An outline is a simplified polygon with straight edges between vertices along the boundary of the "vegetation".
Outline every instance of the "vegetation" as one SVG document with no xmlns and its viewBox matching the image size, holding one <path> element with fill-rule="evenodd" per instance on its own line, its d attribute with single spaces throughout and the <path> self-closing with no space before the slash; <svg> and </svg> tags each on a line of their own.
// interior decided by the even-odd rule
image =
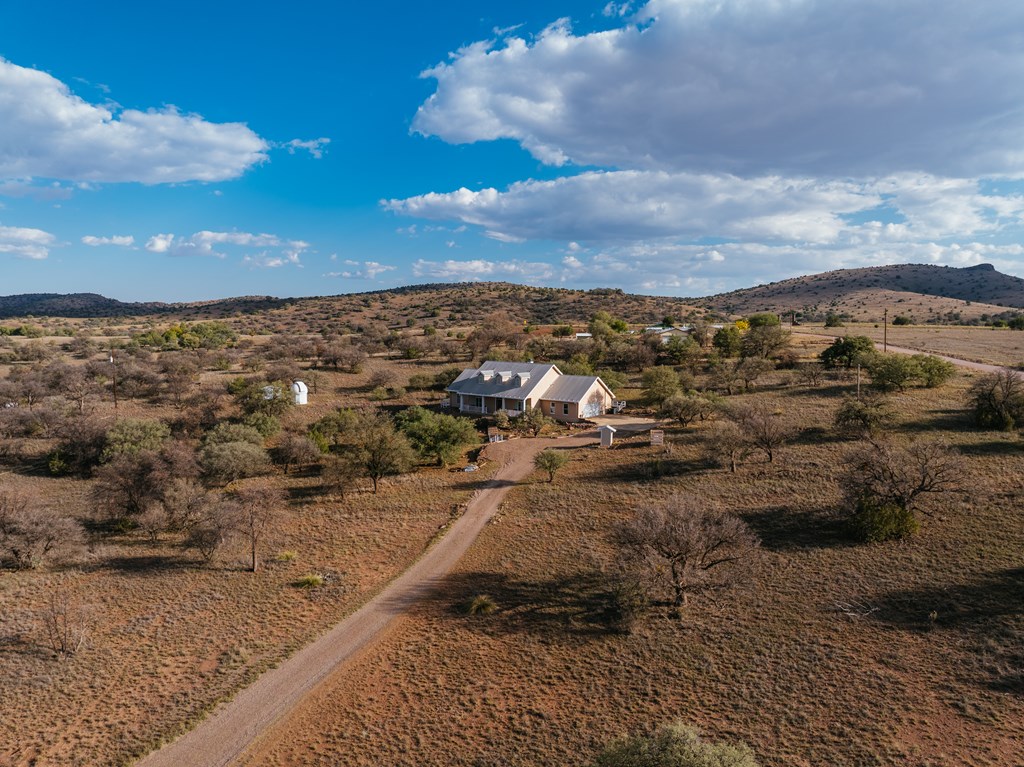
<svg viewBox="0 0 1024 767">
<path fill-rule="evenodd" d="M 534 466 L 539 470 L 547 472 L 549 477 L 548 481 L 553 482 L 556 473 L 569 462 L 569 456 L 565 452 L 552 449 L 546 449 L 538 453 L 534 458 Z"/>
<path fill-rule="evenodd" d="M 650 736 L 636 736 L 620 740 L 607 748 L 594 763 L 594 767 L 757 767 L 758 763 L 752 751 L 747 746 L 710 742 L 703 739 L 697 730 L 679 723 L 675 723 L 661 728 Z"/>
</svg>

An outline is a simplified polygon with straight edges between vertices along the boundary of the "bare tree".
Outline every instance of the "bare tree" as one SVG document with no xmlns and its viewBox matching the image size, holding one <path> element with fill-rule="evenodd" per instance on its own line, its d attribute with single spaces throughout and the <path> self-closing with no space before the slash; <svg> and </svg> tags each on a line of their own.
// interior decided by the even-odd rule
<svg viewBox="0 0 1024 767">
<path fill-rule="evenodd" d="M 322 475 L 323 484 L 328 492 L 338 495 L 343 498 L 354 486 L 357 481 L 365 475 L 358 461 L 354 459 L 352 455 L 347 453 L 342 453 L 330 456 L 325 464 Z"/>
<path fill-rule="evenodd" d="M 73 558 L 83 546 L 84 540 L 82 528 L 76 520 L 53 509 L 39 507 L 27 497 L 13 493 L 1 493 L 0 498 L 0 559 L 19 569 L 34 569 L 53 559 L 67 560 Z"/>
<path fill-rule="evenodd" d="M 748 406 L 733 409 L 729 416 L 742 430 L 751 446 L 764 452 L 769 462 L 773 461 L 775 453 L 779 448 L 795 436 L 795 429 L 785 422 L 768 402 L 757 402 Z"/>
<path fill-rule="evenodd" d="M 717 424 L 710 433 L 707 445 L 710 454 L 719 464 L 728 466 L 731 472 L 736 473 L 739 462 L 746 458 L 750 451 L 750 445 L 746 436 L 734 422 L 728 421 Z"/>
<path fill-rule="evenodd" d="M 845 496 L 852 507 L 866 500 L 878 504 L 891 504 L 910 512 L 932 513 L 922 504 L 926 497 L 950 493 L 962 489 L 963 473 L 960 454 L 941 442 L 920 440 L 903 446 L 890 442 L 878 442 L 864 445 L 846 456 L 847 469 L 842 481 Z"/>
<path fill-rule="evenodd" d="M 685 605 L 691 594 L 728 587 L 747 577 L 759 544 L 758 539 L 739 518 L 710 506 L 702 499 L 685 495 L 676 495 L 658 503 L 648 505 L 638 509 L 633 518 L 619 526 L 613 536 L 627 565 L 645 574 L 654 589 L 667 589 L 671 595 L 671 603 L 677 610 Z"/>
<path fill-rule="evenodd" d="M 62 659 L 74 654 L 80 650 L 87 644 L 94 625 L 94 612 L 89 606 L 83 605 L 78 597 L 72 592 L 66 577 L 62 576 L 50 582 L 47 604 L 40 616 L 47 642 L 55 654 Z"/>
<path fill-rule="evenodd" d="M 284 502 L 284 495 L 279 489 L 249 487 L 232 492 L 232 499 L 236 505 L 236 527 L 247 543 L 249 550 L 251 572 L 257 572 L 259 567 L 259 547 L 278 509 Z"/>
</svg>

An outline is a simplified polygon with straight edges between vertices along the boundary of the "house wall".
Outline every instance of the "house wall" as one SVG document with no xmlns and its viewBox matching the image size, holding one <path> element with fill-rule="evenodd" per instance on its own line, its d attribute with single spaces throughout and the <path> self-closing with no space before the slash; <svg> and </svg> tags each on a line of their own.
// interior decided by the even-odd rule
<svg viewBox="0 0 1024 767">
<path fill-rule="evenodd" d="M 579 420 L 579 407 L 577 403 L 564 403 L 555 401 L 542 399 L 539 403 L 545 416 L 561 422 L 574 422 Z M 568 415 L 563 412 L 563 404 L 568 404 Z M 554 412 L 551 411 L 551 405 L 554 405 Z"/>
</svg>

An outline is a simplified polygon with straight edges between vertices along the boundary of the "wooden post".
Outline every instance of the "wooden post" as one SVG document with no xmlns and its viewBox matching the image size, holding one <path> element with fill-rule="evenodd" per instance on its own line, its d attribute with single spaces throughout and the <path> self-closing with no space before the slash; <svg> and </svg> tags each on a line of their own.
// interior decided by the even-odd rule
<svg viewBox="0 0 1024 767">
<path fill-rule="evenodd" d="M 887 307 L 884 311 L 883 330 L 883 353 L 887 353 L 887 320 L 888 310 Z"/>
</svg>

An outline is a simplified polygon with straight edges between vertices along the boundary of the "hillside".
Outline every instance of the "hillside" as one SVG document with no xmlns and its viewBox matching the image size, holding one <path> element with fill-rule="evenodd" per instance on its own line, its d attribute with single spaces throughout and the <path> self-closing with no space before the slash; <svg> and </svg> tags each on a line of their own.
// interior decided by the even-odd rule
<svg viewBox="0 0 1024 767">
<path fill-rule="evenodd" d="M 890 315 L 905 314 L 918 323 L 942 321 L 974 321 L 1006 313 L 1009 309 L 1024 307 L 1024 280 L 998 272 L 989 263 L 963 268 L 916 264 L 904 264 L 834 271 L 795 278 L 709 297 L 701 302 L 719 311 L 736 315 L 768 310 L 783 314 L 798 312 L 809 318 L 821 318 L 828 313 L 837 313 L 861 321 L 881 321 L 884 309 L 888 309 Z"/>
</svg>

